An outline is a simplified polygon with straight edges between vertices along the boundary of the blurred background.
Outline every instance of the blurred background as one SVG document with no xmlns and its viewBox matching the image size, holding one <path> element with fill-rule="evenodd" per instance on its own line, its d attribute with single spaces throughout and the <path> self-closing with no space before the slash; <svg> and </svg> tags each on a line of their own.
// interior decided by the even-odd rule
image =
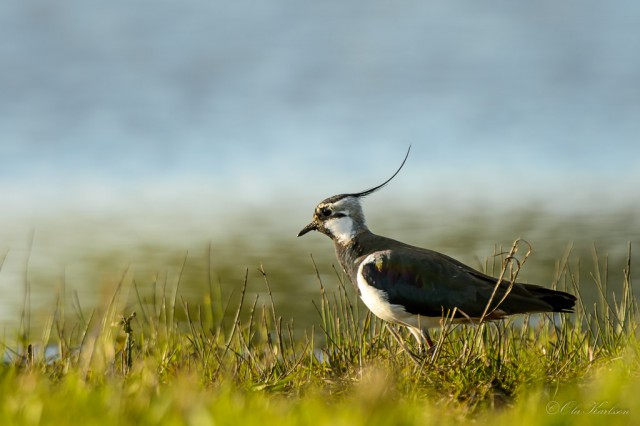
<svg viewBox="0 0 640 426">
<path fill-rule="evenodd" d="M 362 190 L 382 182 L 398 167 L 410 143 L 413 149 L 405 168 L 386 189 L 367 199 L 365 208 L 372 231 L 442 251 L 480 268 L 498 245 L 510 246 L 514 238 L 523 237 L 535 248 L 524 277 L 549 286 L 553 281 L 558 261 L 572 247 L 590 263 L 594 251 L 612 254 L 611 273 L 621 273 L 629 243 L 640 241 L 638 185 L 640 177 L 640 2 L 575 0 L 516 3 L 508 1 L 272 1 L 268 2 L 183 0 L 179 2 L 115 0 L 107 2 L 25 0 L 0 4 L 0 324 L 11 324 L 24 308 L 24 288 L 28 288 L 31 314 L 50 315 L 55 299 L 76 294 L 83 308 L 90 309 L 124 276 L 144 292 L 181 281 L 181 291 L 199 300 L 213 280 L 230 292 L 242 284 L 247 268 L 252 293 L 265 292 L 258 268 L 263 264 L 284 314 L 304 323 L 318 322 L 311 301 L 318 291 L 310 253 L 327 281 L 335 282 L 333 248 L 322 235 L 294 236 L 309 221 L 316 203 L 332 194 Z"/>
</svg>

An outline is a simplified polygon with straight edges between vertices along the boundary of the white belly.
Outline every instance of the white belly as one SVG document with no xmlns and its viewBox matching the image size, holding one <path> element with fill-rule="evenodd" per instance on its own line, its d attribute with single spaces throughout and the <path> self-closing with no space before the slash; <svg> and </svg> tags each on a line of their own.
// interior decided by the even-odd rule
<svg viewBox="0 0 640 426">
<path fill-rule="evenodd" d="M 440 318 L 431 318 L 423 317 L 409 313 L 405 310 L 403 306 L 389 303 L 387 295 L 385 292 L 372 286 L 367 283 L 361 273 L 363 265 L 369 261 L 374 259 L 372 254 L 366 258 L 364 262 L 359 267 L 357 275 L 357 285 L 360 291 L 360 298 L 371 312 L 382 320 L 407 326 L 421 329 L 434 327 L 440 325 Z"/>
</svg>

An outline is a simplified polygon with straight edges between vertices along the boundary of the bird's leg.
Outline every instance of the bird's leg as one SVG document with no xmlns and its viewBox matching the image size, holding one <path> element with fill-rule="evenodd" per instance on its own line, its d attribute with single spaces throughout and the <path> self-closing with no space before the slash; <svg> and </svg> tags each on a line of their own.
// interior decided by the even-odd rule
<svg viewBox="0 0 640 426">
<path fill-rule="evenodd" d="M 425 341 L 428 347 L 427 350 L 430 351 L 434 348 L 434 344 L 432 340 L 428 331 L 429 330 L 424 329 L 423 332 Z"/>
<path fill-rule="evenodd" d="M 431 338 L 427 329 L 425 329 L 414 327 L 409 327 L 410 332 L 411 332 L 417 341 L 420 355 L 423 356 L 430 354 L 434 349 L 434 344 Z"/>
</svg>

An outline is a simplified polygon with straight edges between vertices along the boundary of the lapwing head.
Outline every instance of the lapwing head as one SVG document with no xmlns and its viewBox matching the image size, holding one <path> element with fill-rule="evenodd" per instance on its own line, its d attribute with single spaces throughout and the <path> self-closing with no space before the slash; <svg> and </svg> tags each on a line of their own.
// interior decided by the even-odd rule
<svg viewBox="0 0 640 426">
<path fill-rule="evenodd" d="M 404 165 L 408 157 L 411 148 L 410 146 L 401 165 L 391 177 L 381 184 L 372 188 L 361 192 L 336 195 L 328 198 L 319 203 L 315 209 L 312 221 L 298 233 L 298 237 L 306 234 L 311 231 L 318 231 L 328 236 L 337 243 L 343 244 L 347 244 L 351 239 L 367 229 L 366 221 L 363 212 L 361 202 L 362 198 L 373 193 L 386 185 L 397 175 Z"/>
</svg>

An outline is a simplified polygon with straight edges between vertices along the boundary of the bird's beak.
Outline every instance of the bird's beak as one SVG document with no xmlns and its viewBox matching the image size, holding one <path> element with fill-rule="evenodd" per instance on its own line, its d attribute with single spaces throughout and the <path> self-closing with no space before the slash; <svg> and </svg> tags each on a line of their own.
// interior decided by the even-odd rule
<svg viewBox="0 0 640 426">
<path fill-rule="evenodd" d="M 318 228 L 318 224 L 314 221 L 313 221 L 307 225 L 299 232 L 297 236 L 299 237 L 304 235 L 311 231 L 319 229 Z"/>
</svg>

